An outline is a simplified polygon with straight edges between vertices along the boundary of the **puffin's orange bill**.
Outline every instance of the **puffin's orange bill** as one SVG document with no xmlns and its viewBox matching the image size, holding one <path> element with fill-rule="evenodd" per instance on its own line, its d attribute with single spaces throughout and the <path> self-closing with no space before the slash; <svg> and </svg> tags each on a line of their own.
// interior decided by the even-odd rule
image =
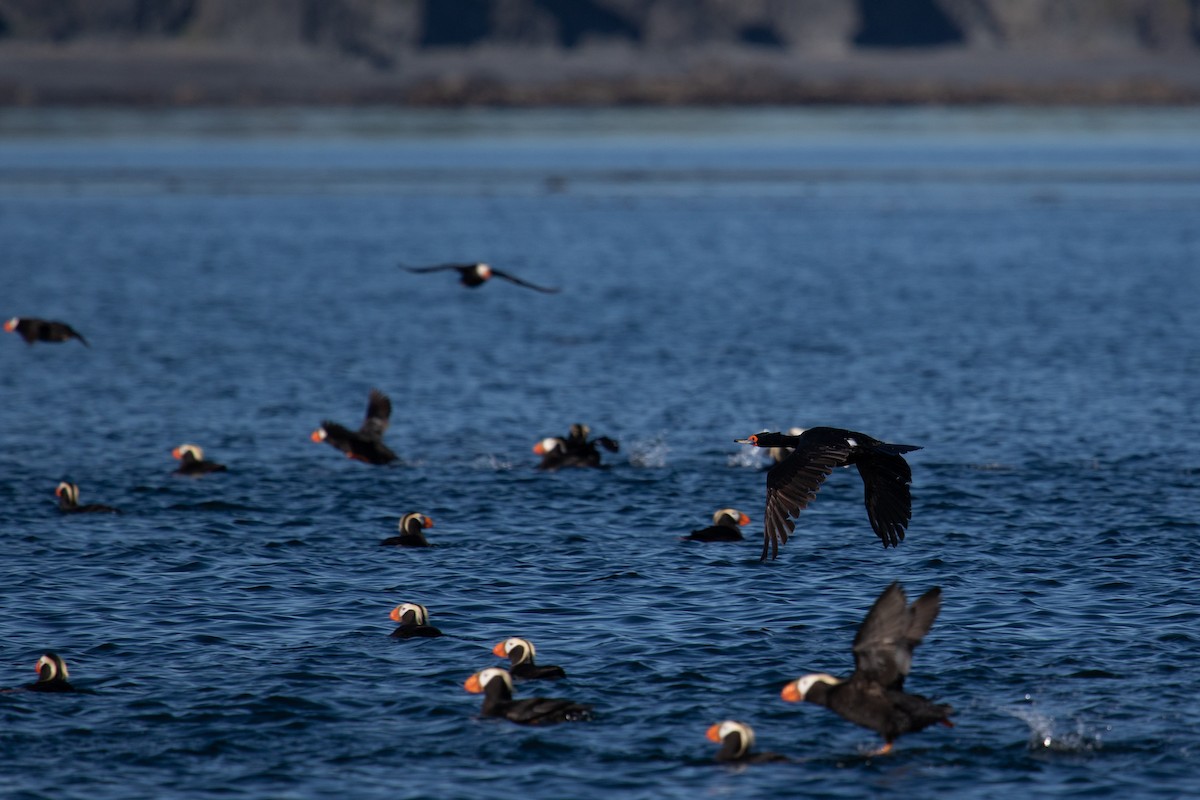
<svg viewBox="0 0 1200 800">
<path fill-rule="evenodd" d="M 738 526 L 744 526 L 750 523 L 751 521 L 750 517 L 744 513 L 740 513 L 738 521 Z"/>
<path fill-rule="evenodd" d="M 15 319 L 10 319 L 4 323 L 4 330 L 7 332 L 11 332 L 16 329 L 17 323 Z"/>
<path fill-rule="evenodd" d="M 322 442 L 324 438 L 322 429 L 314 430 L 310 436 L 311 440 L 318 443 Z"/>
<path fill-rule="evenodd" d="M 538 455 L 544 455 L 545 449 L 540 441 L 533 446 L 533 452 Z"/>
<path fill-rule="evenodd" d="M 182 455 L 181 448 L 176 446 L 171 452 L 175 459 L 181 459 Z"/>
<path fill-rule="evenodd" d="M 494 655 L 502 658 L 507 657 L 507 653 L 506 653 L 504 648 L 505 642 L 501 642 L 496 644 L 492 651 Z"/>
<path fill-rule="evenodd" d="M 400 609 L 400 605 L 392 609 L 390 613 L 390 618 L 396 622 L 400 622 L 401 618 Z"/>
<path fill-rule="evenodd" d="M 61 485 L 55 488 L 55 495 L 59 497 L 61 497 L 64 487 Z"/>
<path fill-rule="evenodd" d="M 794 681 L 787 684 L 782 691 L 781 694 L 782 699 L 789 702 L 798 702 L 802 700 L 796 681 Z"/>
<path fill-rule="evenodd" d="M 471 675 L 464 684 L 464 688 L 471 693 L 483 693 L 483 688 L 479 680 L 478 674 Z"/>
<path fill-rule="evenodd" d="M 431 528 L 434 526 L 434 522 L 431 517 L 425 516 L 424 521 L 423 528 Z"/>
<path fill-rule="evenodd" d="M 715 723 L 708 728 L 706 732 L 706 738 L 711 741 L 716 742 L 720 742 L 720 737 L 719 733 L 720 723 Z"/>
</svg>

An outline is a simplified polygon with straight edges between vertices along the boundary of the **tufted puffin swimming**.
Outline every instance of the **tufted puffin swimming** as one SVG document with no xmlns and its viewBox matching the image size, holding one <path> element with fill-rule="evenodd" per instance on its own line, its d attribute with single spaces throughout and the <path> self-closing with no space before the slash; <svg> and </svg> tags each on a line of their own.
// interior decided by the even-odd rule
<svg viewBox="0 0 1200 800">
<path fill-rule="evenodd" d="M 175 470 L 175 474 L 188 475 L 199 475 L 222 471 L 226 471 L 226 466 L 220 463 L 204 460 L 204 450 L 199 446 L 191 444 L 182 444 L 171 451 L 174 458 L 181 461 L 180 466 Z"/>
<path fill-rule="evenodd" d="M 391 545 L 415 547 L 427 547 L 431 546 L 422 533 L 422 529 L 434 527 L 432 518 L 416 512 L 410 512 L 402 517 L 398 524 L 400 535 L 391 537 L 381 541 L 380 545 Z"/>
<path fill-rule="evenodd" d="M 508 657 L 511 663 L 510 672 L 513 677 L 521 679 L 557 679 L 566 677 L 566 673 L 560 666 L 550 665 L 542 666 L 535 664 L 536 650 L 533 644 L 529 640 L 517 637 L 512 637 L 496 644 L 492 651 L 494 655 L 503 658 Z"/>
<path fill-rule="evenodd" d="M 464 687 L 468 692 L 485 694 L 481 712 L 485 716 L 502 717 L 516 723 L 534 725 L 543 725 L 571 721 L 587 721 L 591 719 L 591 706 L 563 699 L 543 698 L 538 697 L 519 700 L 512 700 L 513 682 L 508 671 L 498 668 L 487 668 L 473 675 L 465 682 Z"/>
<path fill-rule="evenodd" d="M 717 510 L 713 515 L 713 525 L 704 529 L 694 530 L 682 539 L 706 542 L 742 541 L 743 537 L 739 527 L 750 523 L 750 518 L 745 514 L 733 508 L 725 508 Z"/>
<path fill-rule="evenodd" d="M 428 610 L 423 605 L 412 603 L 404 603 L 395 607 L 390 613 L 390 618 L 401 625 L 392 632 L 391 637 L 398 638 L 432 638 L 441 636 L 442 632 L 438 628 L 428 625 Z"/>
<path fill-rule="evenodd" d="M 38 692 L 76 692 L 76 688 L 68 681 L 69 673 L 66 663 L 61 657 L 54 653 L 49 652 L 41 656 L 35 666 L 39 676 L 36 682 L 26 685 L 27 689 Z"/>
<path fill-rule="evenodd" d="M 493 277 L 501 278 L 521 286 L 545 293 L 558 293 L 559 289 L 536 285 L 505 272 L 498 270 L 483 262 L 463 264 L 445 264 L 423 267 L 403 267 L 408 271 L 414 273 L 429 273 L 443 271 L 458 271 L 460 284 L 470 288 L 477 288 Z"/>
<path fill-rule="evenodd" d="M 59 509 L 65 513 L 122 513 L 117 508 L 101 504 L 90 504 L 82 506 L 78 505 L 79 490 L 77 485 L 63 481 L 56 487 L 55 493 L 59 500 Z"/>
<path fill-rule="evenodd" d="M 713 725 L 706 730 L 706 738 L 713 742 L 722 744 L 715 756 L 716 761 L 724 763 L 738 763 L 743 764 L 781 762 L 791 761 L 786 755 L 767 751 L 756 753 L 749 753 L 755 742 L 754 730 L 747 724 L 732 720 L 727 720 Z"/>
<path fill-rule="evenodd" d="M 885 746 L 874 754 L 890 753 L 895 739 L 901 735 L 922 730 L 935 723 L 953 727 L 948 717 L 954 710 L 948 705 L 937 704 L 924 697 L 903 692 L 904 681 L 910 670 L 913 652 L 932 625 L 940 609 L 940 588 L 934 586 L 909 607 L 904 590 L 894 581 L 877 599 L 859 628 L 853 644 L 855 668 L 850 677 L 840 679 L 824 673 L 806 675 L 787 684 L 780 695 L 788 702 L 808 701 L 828 708 L 849 721 L 875 731 L 884 737 Z"/>
<path fill-rule="evenodd" d="M 766 560 L 769 549 L 775 559 L 780 544 L 785 543 L 795 526 L 794 517 L 814 499 L 822 483 L 835 467 L 856 465 L 865 485 L 865 503 L 870 523 L 885 547 L 896 546 L 903 540 L 911 515 L 911 470 L 901 454 L 922 448 L 918 446 L 886 443 L 861 433 L 837 428 L 819 427 L 807 429 L 797 436 L 766 432 L 734 441 L 761 447 L 793 447 L 793 453 L 768 471 L 762 559 Z"/>
<path fill-rule="evenodd" d="M 534 446 L 533 452 L 543 457 L 538 469 L 552 470 L 564 467 L 601 467 L 601 456 L 597 445 L 612 453 L 619 452 L 619 442 L 605 436 L 589 439 L 590 427 L 581 423 L 571 425 L 567 437 L 548 437 L 541 440 Z"/>
<path fill-rule="evenodd" d="M 5 332 L 15 332 L 21 335 L 25 342 L 31 345 L 36 341 L 49 342 L 65 342 L 72 338 L 76 338 L 86 346 L 90 346 L 83 336 L 65 323 L 34 318 L 23 318 L 13 317 L 4 324 Z"/>
<path fill-rule="evenodd" d="M 364 422 L 356 433 L 334 422 L 324 421 L 311 435 L 312 442 L 325 442 L 344 452 L 349 458 L 377 465 L 382 465 L 397 460 L 396 454 L 382 443 L 382 437 L 389 425 L 392 408 L 389 398 L 377 389 L 372 389 L 369 395 L 369 401 Z"/>
</svg>

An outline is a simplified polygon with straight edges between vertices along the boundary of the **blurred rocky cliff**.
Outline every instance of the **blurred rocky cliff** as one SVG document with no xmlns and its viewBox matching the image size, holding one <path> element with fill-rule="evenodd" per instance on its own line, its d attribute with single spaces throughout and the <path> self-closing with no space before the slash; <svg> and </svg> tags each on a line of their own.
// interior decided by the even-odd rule
<svg viewBox="0 0 1200 800">
<path fill-rule="evenodd" d="M 420 105 L 601 105 L 605 104 L 1003 102 L 1052 103 L 1193 103 L 1200 99 L 1200 0 L 0 0 L 0 104 L 109 103 L 137 104 L 384 103 Z"/>
</svg>

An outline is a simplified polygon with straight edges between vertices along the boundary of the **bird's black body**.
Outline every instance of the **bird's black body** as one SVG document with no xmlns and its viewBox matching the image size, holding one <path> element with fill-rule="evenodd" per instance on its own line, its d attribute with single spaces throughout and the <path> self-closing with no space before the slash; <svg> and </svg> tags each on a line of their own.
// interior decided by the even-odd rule
<svg viewBox="0 0 1200 800">
<path fill-rule="evenodd" d="M 737 441 L 767 448 L 790 447 L 794 451 L 768 471 L 762 559 L 777 557 L 779 544 L 786 542 L 795 525 L 794 519 L 815 497 L 822 484 L 834 468 L 856 465 L 864 483 L 864 499 L 871 526 L 885 547 L 896 546 L 903 540 L 911 515 L 911 469 L 901 454 L 920 449 L 920 446 L 886 443 L 862 433 L 839 428 L 817 427 L 805 430 L 798 436 L 776 433 L 762 433 Z"/>
<path fill-rule="evenodd" d="M 682 538 L 686 540 L 706 542 L 719 542 L 742 541 L 744 538 L 739 527 L 749 522 L 749 518 L 734 509 L 722 509 L 714 514 L 714 524 L 704 529 L 694 530 L 687 536 Z"/>
<path fill-rule="evenodd" d="M 484 716 L 500 717 L 519 724 L 532 725 L 546 725 L 574 721 L 586 721 L 591 719 L 592 706 L 564 699 L 539 697 L 516 700 L 512 698 L 512 686 L 505 670 L 483 670 L 475 677 L 477 689 L 472 689 L 468 681 L 468 690 L 482 692 L 484 696 L 481 712 Z M 486 679 L 487 673 L 503 673 L 490 678 Z"/>
<path fill-rule="evenodd" d="M 444 271 L 456 271 L 459 275 L 459 280 L 462 285 L 471 288 L 477 288 L 493 277 L 501 278 L 517 285 L 545 293 L 557 293 L 560 289 L 536 285 L 505 272 L 498 270 L 483 262 L 474 263 L 456 263 L 419 267 L 404 267 L 407 271 L 415 273 L 428 273 Z"/>
<path fill-rule="evenodd" d="M 316 442 L 326 442 L 344 453 L 350 458 L 376 465 L 383 465 L 397 460 L 398 456 L 382 442 L 382 437 L 389 425 L 392 408 L 389 398 L 377 389 L 372 389 L 364 422 L 358 431 L 353 431 L 334 422 L 324 420 L 311 437 Z"/>
<path fill-rule="evenodd" d="M 613 453 L 619 452 L 619 442 L 605 436 L 589 438 L 590 430 L 588 426 L 578 423 L 571 425 L 567 437 L 551 437 L 541 440 L 534 448 L 534 452 L 543 457 L 538 469 L 553 470 L 569 467 L 602 467 L 600 448 Z"/>
<path fill-rule="evenodd" d="M 888 750 L 896 737 L 921 730 L 936 723 L 952 726 L 949 716 L 953 710 L 950 706 L 936 703 L 925 697 L 904 692 L 904 682 L 911 668 L 913 651 L 932 625 L 940 609 L 940 588 L 930 589 L 909 607 L 904 591 L 898 583 L 892 583 L 878 598 L 860 626 L 853 645 L 855 669 L 848 679 L 840 680 L 827 675 L 810 675 L 793 682 L 784 689 L 784 699 L 808 701 L 828 708 L 847 720 L 878 733 L 884 738 Z"/>
<path fill-rule="evenodd" d="M 39 676 L 37 681 L 24 687 L 30 691 L 51 693 L 60 692 L 74 692 L 78 691 L 68 680 L 69 674 L 64 660 L 55 653 L 45 653 L 37 663 Z"/>
<path fill-rule="evenodd" d="M 71 514 L 86 513 L 121 513 L 119 509 L 108 505 L 98 504 L 78 505 L 79 487 L 73 483 L 61 482 L 55 491 L 60 511 Z"/>
<path fill-rule="evenodd" d="M 532 643 L 527 640 L 514 637 L 499 643 L 493 648 L 493 653 L 502 658 L 507 657 L 510 661 L 509 673 L 514 677 L 524 680 L 547 679 L 559 679 L 567 677 L 565 671 L 562 667 L 555 665 L 539 665 L 535 663 L 536 651 Z"/>
<path fill-rule="evenodd" d="M 53 343 L 65 342 L 73 338 L 78 340 L 86 346 L 90 346 L 83 336 L 65 323 L 34 318 L 12 318 L 5 323 L 4 327 L 5 331 L 18 333 L 26 343 L 31 345 L 37 341 Z"/>
<path fill-rule="evenodd" d="M 442 631 L 436 627 L 430 625 L 416 624 L 402 624 L 389 635 L 393 638 L 409 639 L 410 638 L 435 638 L 443 635 Z"/>
<path fill-rule="evenodd" d="M 399 523 L 400 535 L 395 536 L 384 539 L 380 544 L 387 546 L 422 547 L 428 547 L 432 546 L 423 533 L 424 529 L 432 526 L 432 519 L 418 513 L 409 513 L 404 516 Z"/>
</svg>

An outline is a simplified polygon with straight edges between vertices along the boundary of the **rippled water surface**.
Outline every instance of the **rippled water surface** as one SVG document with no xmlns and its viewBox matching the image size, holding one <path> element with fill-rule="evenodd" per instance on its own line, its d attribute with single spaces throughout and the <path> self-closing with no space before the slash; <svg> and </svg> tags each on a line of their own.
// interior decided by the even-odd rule
<svg viewBox="0 0 1200 800">
<path fill-rule="evenodd" d="M 32 346 L 0 335 L 0 688 L 27 684 L 43 650 L 62 653 L 82 694 L 0 693 L 0 794 L 13 798 L 250 797 L 934 797 L 1176 797 L 1200 794 L 1200 616 L 1197 599 L 1200 450 L 1200 155 L 1196 112 L 974 112 L 314 113 L 288 111 L 154 115 L 58 112 L 0 114 L 0 315 L 66 319 L 92 343 Z M 846 672 L 855 628 L 874 598 L 894 579 L 914 594 L 941 585 L 944 610 L 917 655 L 907 688 L 954 704 L 956 725 L 902 738 L 894 755 L 869 757 L 879 739 L 815 706 L 782 703 L 778 689 L 805 671 Z M 760 459 L 732 441 L 757 431 L 823 423 L 912 444 L 914 522 L 898 550 L 882 550 L 869 529 L 854 472 L 833 474 L 775 563 L 758 562 L 765 476 Z M 533 730 L 484 717 L 461 683 L 475 670 L 499 664 L 490 647 L 513 634 L 534 640 L 541 662 L 563 665 L 568 680 L 517 688 L 595 704 L 594 722 Z M 325 417 L 357 426 L 373 386 L 396 405 L 387 440 L 404 462 L 384 469 L 353 462 L 307 436 Z M 580 420 L 622 443 L 605 470 L 540 473 L 530 446 Z M 714 765 L 704 729 L 725 717 L 751 722 L 761 748 L 790 754 L 796 762 L 736 770 Z M 477 291 L 396 265 L 479 259 L 563 291 L 546 296 L 495 280 Z M 745 543 L 702 545 L 679 540 L 728 505 L 753 517 Z M 387 612 L 403 600 L 426 604 L 444 639 L 395 641 Z M 172 476 L 171 447 L 195 441 L 230 471 L 196 480 Z M 410 509 L 433 516 L 428 551 L 378 547 Z M 61 516 L 52 490 L 63 478 L 125 514 Z"/>
</svg>

